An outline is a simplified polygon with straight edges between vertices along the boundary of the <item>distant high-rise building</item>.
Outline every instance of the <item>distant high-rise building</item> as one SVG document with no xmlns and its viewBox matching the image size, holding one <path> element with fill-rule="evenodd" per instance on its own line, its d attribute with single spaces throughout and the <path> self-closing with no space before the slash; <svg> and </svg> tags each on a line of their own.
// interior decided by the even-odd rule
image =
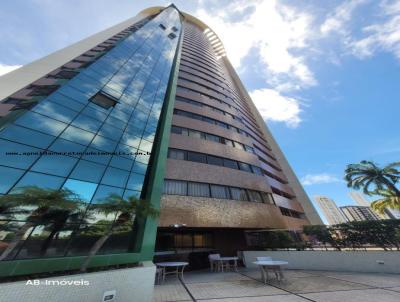
<svg viewBox="0 0 400 302">
<path fill-rule="evenodd" d="M 322 210 L 327 220 L 330 225 L 343 223 L 346 222 L 346 219 L 342 212 L 340 211 L 335 202 L 331 199 L 325 196 L 315 196 L 314 198 Z"/>
<path fill-rule="evenodd" d="M 375 220 L 379 220 L 381 219 L 370 207 L 366 206 L 344 206 L 339 208 L 341 210 L 348 221 L 358 221 Z"/>
<path fill-rule="evenodd" d="M 370 202 L 365 199 L 364 195 L 359 192 L 353 192 L 355 191 L 351 192 L 350 191 L 349 195 L 356 203 L 357 205 L 362 206 L 370 206 Z"/>
<path fill-rule="evenodd" d="M 389 219 L 400 219 L 400 210 L 396 209 L 387 209 L 389 208 L 385 209 L 385 212 Z"/>
<path fill-rule="evenodd" d="M 353 191 L 349 193 L 349 196 L 355 201 L 358 206 L 365 206 L 370 207 L 373 212 L 381 219 L 388 219 L 392 216 L 385 211 L 385 213 L 379 213 L 371 208 L 371 203 L 366 199 L 362 193 Z M 395 213 L 392 215 L 396 215 Z"/>
</svg>

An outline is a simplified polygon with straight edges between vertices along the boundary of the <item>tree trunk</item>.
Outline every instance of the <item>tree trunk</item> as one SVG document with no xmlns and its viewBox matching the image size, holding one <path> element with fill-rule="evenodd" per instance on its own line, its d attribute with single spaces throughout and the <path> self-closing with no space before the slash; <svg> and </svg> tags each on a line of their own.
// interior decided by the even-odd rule
<svg viewBox="0 0 400 302">
<path fill-rule="evenodd" d="M 46 238 L 41 247 L 40 252 L 40 256 L 42 257 L 46 254 L 47 250 L 48 249 L 50 245 L 52 240 L 57 233 L 62 229 L 60 228 L 53 228 L 51 232 L 47 238 Z"/>
<path fill-rule="evenodd" d="M 15 236 L 1 255 L 0 257 L 0 261 L 1 261 L 7 258 L 8 255 L 12 252 L 22 239 L 25 234 L 28 230 L 30 228 L 34 226 L 36 224 L 29 222 L 27 222 L 18 230 Z"/>
<path fill-rule="evenodd" d="M 87 269 L 90 262 L 94 255 L 98 254 L 97 253 L 111 235 L 112 233 L 112 227 L 111 227 L 108 232 L 97 240 L 90 250 L 88 255 L 87 257 L 81 266 L 80 271 L 82 272 L 86 272 Z"/>
</svg>

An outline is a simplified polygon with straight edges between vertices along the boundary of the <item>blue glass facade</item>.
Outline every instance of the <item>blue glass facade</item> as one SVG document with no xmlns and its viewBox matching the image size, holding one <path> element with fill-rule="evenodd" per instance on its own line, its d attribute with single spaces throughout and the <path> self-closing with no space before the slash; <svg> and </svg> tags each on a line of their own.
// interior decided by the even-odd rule
<svg viewBox="0 0 400 302">
<path fill-rule="evenodd" d="M 17 193 L 29 186 L 57 190 L 65 188 L 74 192 L 81 201 L 78 215 L 64 215 L 62 219 L 49 217 L 33 224 L 32 214 L 39 208 L 34 206 L 21 206 L 18 211 L 0 205 L 0 224 L 3 230 L 0 238 L 4 244 L 0 245 L 0 252 L 5 249 L 19 229 L 27 228 L 23 238 L 5 260 L 84 255 L 118 215 L 97 211 L 95 205 L 103 202 L 111 193 L 126 198 L 132 196 L 144 198 L 145 189 L 144 185 L 162 110 L 181 29 L 181 20 L 177 10 L 170 6 L 146 24 L 141 29 L 128 36 L 66 83 L 14 121 L 5 125 L 0 132 L 0 195 Z M 98 254 L 129 252 L 132 248 L 135 229 L 129 228 L 122 229 L 108 239 Z M 45 208 L 47 214 L 53 209 Z"/>
</svg>

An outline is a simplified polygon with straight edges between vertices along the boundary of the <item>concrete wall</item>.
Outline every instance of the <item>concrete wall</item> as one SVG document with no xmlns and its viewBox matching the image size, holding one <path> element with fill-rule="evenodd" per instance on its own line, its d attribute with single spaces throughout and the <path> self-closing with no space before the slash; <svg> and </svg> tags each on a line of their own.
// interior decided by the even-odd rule
<svg viewBox="0 0 400 302">
<path fill-rule="evenodd" d="M 144 262 L 142 267 L 115 270 L 50 278 L 40 279 L 35 279 L 41 281 L 41 285 L 30 285 L 25 281 L 0 284 L 1 301 L 24 302 L 41 302 L 45 301 L 50 302 L 75 302 L 79 301 L 90 302 L 101 302 L 105 292 L 116 290 L 115 299 L 107 302 L 124 302 L 128 301 L 143 302 L 148 302 L 152 301 L 152 297 L 155 277 L 155 266 L 150 262 Z M 82 282 L 80 281 L 89 282 L 89 285 L 65 285 L 66 281 Z M 60 285 L 45 285 L 45 281 L 65 281 Z M 35 282 L 34 279 L 29 281 Z"/>
<path fill-rule="evenodd" d="M 270 256 L 274 260 L 281 260 L 290 262 L 287 268 L 294 269 L 321 270 L 341 271 L 364 272 L 399 273 L 400 273 L 400 252 L 368 251 L 309 251 L 244 251 L 245 262 L 247 267 L 257 267 L 252 262 L 256 261 L 256 257 L 263 256 Z"/>
</svg>

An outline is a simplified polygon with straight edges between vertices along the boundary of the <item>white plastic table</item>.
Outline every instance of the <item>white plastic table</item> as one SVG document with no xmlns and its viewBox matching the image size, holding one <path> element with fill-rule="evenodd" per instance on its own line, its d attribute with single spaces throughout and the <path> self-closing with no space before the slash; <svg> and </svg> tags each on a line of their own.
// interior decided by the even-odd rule
<svg viewBox="0 0 400 302">
<path fill-rule="evenodd" d="M 226 262 L 227 264 L 227 266 L 229 266 L 229 262 L 232 261 L 234 262 L 234 268 L 236 272 L 237 270 L 237 263 L 238 257 L 219 257 L 218 261 L 222 262 L 221 263 L 221 268 L 222 272 L 224 271 L 224 267 L 223 263 Z"/>
<path fill-rule="evenodd" d="M 268 280 L 268 269 L 272 269 L 275 273 L 276 277 L 278 281 L 281 281 L 285 279 L 282 270 L 282 266 L 288 265 L 289 263 L 285 261 L 274 261 L 270 260 L 272 261 L 258 261 L 252 262 L 255 264 L 259 266 L 261 271 L 262 278 L 265 284 Z"/>
<path fill-rule="evenodd" d="M 175 274 L 178 278 L 180 277 L 183 281 L 183 275 L 184 267 L 188 265 L 190 263 L 186 262 L 160 262 L 155 265 L 162 268 L 162 277 L 163 283 L 165 280 L 165 276 L 168 274 Z M 168 273 L 167 268 L 171 267 L 176 268 L 176 270 L 170 271 Z"/>
</svg>

